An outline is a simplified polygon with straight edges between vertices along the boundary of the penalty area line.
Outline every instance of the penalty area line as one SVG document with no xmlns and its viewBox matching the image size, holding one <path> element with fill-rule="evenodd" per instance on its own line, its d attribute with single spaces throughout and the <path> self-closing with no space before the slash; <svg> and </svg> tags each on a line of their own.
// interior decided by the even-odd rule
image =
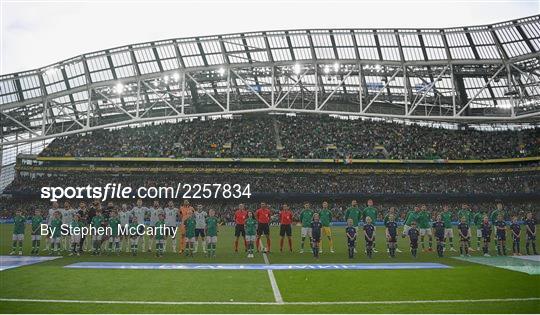
<svg viewBox="0 0 540 315">
<path fill-rule="evenodd" d="M 267 268 L 267 272 L 273 292 L 276 305 L 277 304 L 283 304 L 284 302 L 276 280 L 272 270 Z M 263 252 L 263 256 L 265 264 L 268 265 L 270 264 L 269 261 L 267 254 Z"/>
<path fill-rule="evenodd" d="M 349 301 L 319 302 L 315 301 L 305 302 L 246 302 L 236 301 L 232 302 L 222 301 L 210 301 L 206 302 L 200 301 L 121 301 L 75 300 L 53 299 L 33 299 L 11 298 L 0 298 L 1 302 L 25 302 L 48 303 L 63 303 L 86 304 L 132 304 L 155 305 L 271 305 L 275 306 L 292 305 L 341 305 L 345 304 L 352 305 L 390 304 L 421 304 L 444 303 L 472 303 L 495 302 L 511 302 L 534 301 L 540 301 L 540 297 L 531 297 L 527 298 L 504 298 L 498 299 L 494 298 L 490 299 L 467 299 L 445 300 L 426 300 L 386 301 Z"/>
</svg>

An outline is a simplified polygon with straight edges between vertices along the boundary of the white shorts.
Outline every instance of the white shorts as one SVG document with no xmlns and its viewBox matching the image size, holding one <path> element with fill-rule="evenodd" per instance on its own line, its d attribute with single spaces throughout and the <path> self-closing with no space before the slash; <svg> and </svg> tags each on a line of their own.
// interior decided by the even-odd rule
<svg viewBox="0 0 540 315">
<path fill-rule="evenodd" d="M 131 237 L 130 240 L 130 244 L 133 245 L 137 245 L 139 240 L 139 237 L 137 236 L 135 237 Z"/>
<path fill-rule="evenodd" d="M 482 238 L 482 231 L 481 229 L 477 229 L 476 232 L 477 239 L 478 238 Z"/>
<path fill-rule="evenodd" d="M 75 235 L 71 235 L 71 243 L 79 243 L 81 239 L 81 235 L 79 234 Z"/>
<path fill-rule="evenodd" d="M 406 235 L 407 235 L 409 230 L 411 229 L 411 226 L 405 225 L 404 226 L 403 233 L 401 234 Z"/>
<path fill-rule="evenodd" d="M 196 238 L 194 237 L 191 238 L 185 237 L 185 241 L 188 242 L 195 242 L 196 240 Z"/>
<path fill-rule="evenodd" d="M 13 234 L 12 239 L 12 241 L 23 241 L 24 239 L 24 234 Z"/>
<path fill-rule="evenodd" d="M 308 227 L 302 227 L 301 230 L 301 237 L 305 237 L 307 236 L 311 237 L 312 233 L 312 228 Z"/>
<path fill-rule="evenodd" d="M 118 242 L 120 241 L 120 237 L 118 236 L 110 236 L 108 240 L 110 242 Z"/>
<path fill-rule="evenodd" d="M 60 243 L 60 237 L 51 237 L 50 240 L 51 243 L 56 244 Z"/>
<path fill-rule="evenodd" d="M 207 236 L 206 238 L 206 242 L 209 243 L 217 243 L 217 236 Z"/>
<path fill-rule="evenodd" d="M 444 237 L 447 238 L 452 238 L 454 237 L 453 230 L 452 228 L 445 228 L 444 233 Z"/>
<path fill-rule="evenodd" d="M 93 235 L 92 237 L 93 241 L 101 241 L 102 239 L 102 235 Z"/>
<path fill-rule="evenodd" d="M 31 235 L 31 240 L 34 241 L 39 241 L 41 239 L 41 235 Z"/>
<path fill-rule="evenodd" d="M 157 239 L 156 242 L 156 244 L 165 244 L 165 240 L 163 239 Z"/>
<path fill-rule="evenodd" d="M 256 236 L 254 235 L 246 235 L 245 238 L 247 242 L 251 241 L 255 241 L 256 240 Z"/>
<path fill-rule="evenodd" d="M 420 235 L 423 236 L 425 235 L 432 236 L 432 232 L 431 229 L 427 228 L 421 228 L 420 231 Z"/>
</svg>

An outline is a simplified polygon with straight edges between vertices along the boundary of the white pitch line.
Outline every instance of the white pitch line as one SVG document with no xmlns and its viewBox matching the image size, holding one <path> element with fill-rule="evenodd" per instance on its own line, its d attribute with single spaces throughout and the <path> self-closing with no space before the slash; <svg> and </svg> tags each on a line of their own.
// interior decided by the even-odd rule
<svg viewBox="0 0 540 315">
<path fill-rule="evenodd" d="M 232 302 L 222 301 L 209 301 L 207 302 L 199 301 L 122 301 L 74 300 L 52 299 L 31 299 L 9 298 L 0 298 L 1 302 L 25 302 L 48 303 L 64 303 L 87 304 L 133 304 L 156 305 L 270 305 L 274 306 L 293 305 L 341 305 L 345 304 L 352 305 L 390 304 L 431 304 L 446 303 L 450 304 L 455 303 L 473 303 L 496 302 L 510 302 L 533 301 L 540 301 L 540 297 L 531 297 L 527 298 L 475 299 L 441 300 L 430 300 L 380 301 L 349 301 L 319 302 L 315 301 L 305 302 L 246 302 L 236 301 Z"/>
<path fill-rule="evenodd" d="M 284 302 L 278 286 L 272 270 L 267 268 L 267 272 L 270 282 L 273 291 L 275 302 L 278 304 L 283 304 Z M 269 260 L 266 253 L 263 252 L 263 256 L 265 263 L 265 264 L 270 265 Z"/>
</svg>

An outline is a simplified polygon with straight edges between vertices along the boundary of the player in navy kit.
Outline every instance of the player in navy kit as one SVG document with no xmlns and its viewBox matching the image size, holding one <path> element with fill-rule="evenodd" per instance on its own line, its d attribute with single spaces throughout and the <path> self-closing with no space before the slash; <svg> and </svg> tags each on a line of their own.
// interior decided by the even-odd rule
<svg viewBox="0 0 540 315">
<path fill-rule="evenodd" d="M 526 218 L 525 222 L 526 236 L 527 234 L 526 241 L 526 252 L 528 256 L 530 253 L 529 249 L 531 245 L 532 246 L 533 252 L 534 255 L 538 255 L 535 242 L 536 240 L 536 221 L 533 217 L 532 212 L 528 212 Z"/>
<path fill-rule="evenodd" d="M 322 224 L 319 219 L 319 215 L 320 214 L 316 213 L 313 216 L 313 220 L 311 224 L 312 236 L 312 245 L 313 253 L 314 257 L 318 259 L 319 257 L 319 248 L 321 239 L 322 225 Z"/>
<path fill-rule="evenodd" d="M 420 232 L 418 229 L 415 221 L 413 221 L 409 230 L 407 233 L 408 236 L 410 241 L 410 247 L 411 253 L 415 258 L 417 255 L 418 245 L 419 235 L 420 237 Z"/>
<path fill-rule="evenodd" d="M 433 233 L 435 236 L 437 244 L 437 252 L 439 257 L 443 257 L 443 255 L 445 239 L 444 235 L 445 227 L 444 223 L 440 214 L 436 216 L 436 223 L 435 221 L 432 225 Z"/>
<path fill-rule="evenodd" d="M 363 227 L 366 245 L 366 253 L 369 258 L 372 258 L 374 244 L 375 234 L 375 227 L 372 223 L 372 219 L 369 216 L 365 218 L 365 222 L 366 222 Z"/>
<path fill-rule="evenodd" d="M 346 234 L 347 238 L 348 254 L 350 259 L 354 258 L 355 249 L 357 234 L 356 228 L 354 226 L 353 221 L 350 217 L 347 221 Z"/>
<path fill-rule="evenodd" d="M 490 222 L 488 216 L 484 216 L 481 226 L 481 230 L 483 242 L 483 253 L 485 257 L 490 257 L 489 252 L 489 245 L 492 231 L 492 227 Z"/>
<path fill-rule="evenodd" d="M 512 255 L 516 256 L 520 256 L 520 244 L 521 228 L 519 224 L 516 216 L 512 216 L 512 221 L 510 225 L 510 229 L 512 236 L 513 243 L 512 244 Z"/>
<path fill-rule="evenodd" d="M 389 220 L 386 224 L 386 230 L 385 232 L 388 244 L 389 252 L 389 256 L 393 258 L 394 257 L 395 257 L 397 237 L 397 228 L 398 226 L 396 222 L 395 223 L 395 218 L 393 214 L 389 215 Z"/>
<path fill-rule="evenodd" d="M 497 217 L 497 219 L 494 224 L 495 226 L 496 231 L 497 247 L 497 252 L 499 256 L 502 255 L 506 256 L 506 223 L 503 219 L 503 217 L 500 213 Z"/>
<path fill-rule="evenodd" d="M 460 237 L 460 253 L 463 258 L 464 255 L 469 256 L 470 239 L 470 235 L 469 232 L 470 232 L 469 225 L 466 218 L 462 217 L 460 222 L 458 225 L 458 229 Z"/>
</svg>

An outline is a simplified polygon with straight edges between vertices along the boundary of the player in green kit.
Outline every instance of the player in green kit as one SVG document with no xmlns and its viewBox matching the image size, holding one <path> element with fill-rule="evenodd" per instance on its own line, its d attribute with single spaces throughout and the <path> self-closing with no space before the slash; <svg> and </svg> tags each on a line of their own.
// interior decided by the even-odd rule
<svg viewBox="0 0 540 315">
<path fill-rule="evenodd" d="M 194 247 L 195 241 L 195 237 L 196 221 L 192 212 L 187 214 L 188 217 L 184 220 L 185 230 L 185 238 L 186 246 L 185 255 L 188 256 L 193 257 Z"/>
<path fill-rule="evenodd" d="M 102 235 L 96 233 L 96 235 L 93 235 L 92 242 L 93 246 L 92 255 L 100 255 L 101 251 L 101 249 Z M 101 209 L 97 209 L 96 211 L 96 215 L 92 218 L 91 225 L 97 229 L 101 227 L 104 220 Z"/>
<path fill-rule="evenodd" d="M 431 228 L 431 216 L 429 212 L 427 211 L 427 207 L 424 203 L 420 209 L 420 211 L 418 215 L 417 221 L 420 231 L 421 242 L 422 250 L 424 253 L 426 251 L 425 246 L 425 236 L 427 233 L 429 241 L 429 242 L 427 251 L 431 252 L 432 250 L 432 246 L 433 240 Z"/>
<path fill-rule="evenodd" d="M 120 221 L 118 213 L 115 209 L 111 214 L 111 216 L 109 220 L 109 225 L 111 229 L 111 235 L 109 236 L 108 243 L 108 251 L 109 255 L 114 251 L 118 256 L 120 253 L 120 244 L 119 229 Z"/>
<path fill-rule="evenodd" d="M 332 214 L 328 207 L 328 202 L 324 201 L 322 205 L 322 209 L 320 210 L 319 215 L 320 221 L 322 225 L 322 229 L 323 235 L 327 237 L 329 244 L 329 248 L 331 253 L 334 253 L 333 241 L 332 236 L 332 232 L 330 226 L 332 219 Z M 319 253 L 323 253 L 323 249 L 322 245 L 323 243 L 321 238 L 320 249 Z"/>
<path fill-rule="evenodd" d="M 250 211 L 248 211 L 247 218 L 245 224 L 246 239 L 248 250 L 248 258 L 252 258 L 255 256 L 253 255 L 254 249 L 254 245 L 256 237 L 257 221 L 253 216 L 253 213 Z"/>
<path fill-rule="evenodd" d="M 154 235 L 156 251 L 156 257 L 163 257 L 164 248 L 165 240 L 165 230 L 166 226 L 165 221 L 165 214 L 163 213 L 159 213 L 158 218 L 155 224 L 155 235 Z"/>
<path fill-rule="evenodd" d="M 311 245 L 312 243 L 312 233 L 311 224 L 313 217 L 314 212 L 310 208 L 310 204 L 307 202 L 304 203 L 304 208 L 301 213 L 300 216 L 300 220 L 302 224 L 301 233 L 301 246 L 300 253 L 303 253 L 304 251 L 305 238 L 309 236 L 310 242 Z"/>
<path fill-rule="evenodd" d="M 472 214 L 468 204 L 464 203 L 463 205 L 462 203 L 462 209 L 458 211 L 458 217 L 460 220 L 461 222 L 461 218 L 465 218 L 465 222 L 469 227 L 469 232 L 468 234 L 470 238 L 471 233 L 470 228 L 472 221 Z M 467 249 L 470 251 L 474 251 L 475 250 L 471 248 Z"/>
<path fill-rule="evenodd" d="M 377 210 L 373 205 L 373 200 L 368 198 L 367 203 L 367 207 L 363 209 L 362 214 L 362 218 L 365 225 L 366 221 L 366 217 L 370 217 L 372 220 L 373 225 L 377 219 Z M 375 235 L 373 235 L 372 248 L 373 253 L 379 253 L 376 249 Z"/>
<path fill-rule="evenodd" d="M 34 214 L 31 219 L 31 231 L 32 249 L 31 254 L 39 255 L 40 244 L 41 234 L 40 229 L 41 225 L 44 220 L 43 216 L 41 215 L 41 211 L 38 209 L 36 209 Z"/>
<path fill-rule="evenodd" d="M 207 255 L 209 257 L 216 257 L 217 236 L 218 232 L 218 220 L 215 214 L 215 210 L 209 210 L 209 215 L 206 219 L 206 231 Z"/>
<path fill-rule="evenodd" d="M 17 246 L 19 250 L 18 255 L 23 255 L 23 245 L 25 228 L 26 218 L 22 214 L 22 210 L 16 210 L 14 218 L 13 217 L 14 223 L 14 227 L 12 241 L 13 241 L 12 250 L 9 255 L 15 255 L 17 252 Z"/>
<path fill-rule="evenodd" d="M 482 232 L 482 225 L 484 216 L 486 216 L 486 213 L 484 213 L 479 209 L 475 209 L 477 210 L 473 212 L 472 217 L 472 225 L 474 225 L 476 229 L 477 245 L 477 251 L 481 250 L 480 246 L 483 239 Z M 472 238 L 472 233 L 471 236 Z"/>
<path fill-rule="evenodd" d="M 55 256 L 56 255 L 57 255 L 60 249 L 60 242 L 61 230 L 62 220 L 60 214 L 60 210 L 59 212 L 58 210 L 53 213 L 53 217 L 50 222 L 49 227 L 51 229 L 50 244 L 50 250 L 49 254 L 52 255 L 54 251 Z"/>
<path fill-rule="evenodd" d="M 446 204 L 443 205 L 443 210 L 441 214 L 442 221 L 444 224 L 444 242 L 445 240 L 444 246 L 444 250 L 446 250 L 446 246 L 449 241 L 450 244 L 450 251 L 456 252 L 454 251 L 456 251 L 454 247 L 453 238 L 452 217 L 452 213 L 449 208 L 450 207 Z"/>
<path fill-rule="evenodd" d="M 408 237 L 408 231 L 411 227 L 412 226 L 412 222 L 417 222 L 418 216 L 420 209 L 417 205 L 413 208 L 415 209 L 408 212 L 405 218 L 404 227 L 403 231 L 402 236 L 404 239 L 407 235 Z"/>
</svg>

